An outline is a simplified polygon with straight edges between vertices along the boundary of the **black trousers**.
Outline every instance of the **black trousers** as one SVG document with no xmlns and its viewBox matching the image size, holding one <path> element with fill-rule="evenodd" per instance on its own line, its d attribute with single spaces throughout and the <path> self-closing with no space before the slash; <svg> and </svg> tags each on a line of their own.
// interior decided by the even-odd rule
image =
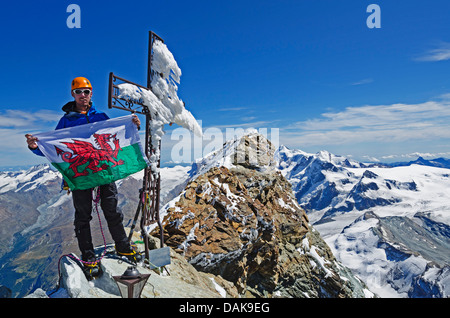
<svg viewBox="0 0 450 318">
<path fill-rule="evenodd" d="M 74 221 L 75 231 L 81 253 L 82 259 L 86 261 L 95 256 L 90 227 L 90 222 L 92 219 L 92 210 L 93 204 L 92 189 L 85 190 L 75 190 L 72 192 L 73 202 L 75 209 L 75 217 Z M 115 242 L 116 246 L 119 250 L 127 250 L 129 247 L 128 239 L 125 232 L 123 224 L 123 215 L 121 211 L 117 209 L 117 205 L 118 201 L 117 196 L 117 188 L 114 182 L 106 185 L 100 186 L 100 206 L 103 212 L 108 225 L 109 230 L 112 237 Z"/>
</svg>

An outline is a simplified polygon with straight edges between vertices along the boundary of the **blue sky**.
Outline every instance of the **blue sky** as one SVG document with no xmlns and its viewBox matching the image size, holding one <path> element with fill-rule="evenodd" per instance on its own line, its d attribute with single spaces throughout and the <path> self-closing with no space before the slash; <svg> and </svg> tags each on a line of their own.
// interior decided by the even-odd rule
<svg viewBox="0 0 450 318">
<path fill-rule="evenodd" d="M 450 157 L 450 31 L 448 0 L 412 1 L 357 0 L 233 1 L 122 1 L 48 0 L 4 3 L 0 12 L 0 28 L 2 43 L 0 54 L 0 144 L 2 151 L 0 166 L 24 165 L 46 162 L 27 151 L 24 134 L 54 129 L 62 113 L 61 106 L 70 100 L 70 80 L 77 76 L 87 76 L 94 85 L 93 103 L 112 117 L 126 115 L 121 111 L 107 109 L 107 84 L 109 72 L 146 85 L 148 33 L 151 29 L 162 37 L 174 55 L 183 73 L 179 89 L 179 96 L 205 129 L 230 127 L 279 129 L 280 143 L 312 153 L 325 150 L 359 160 L 404 161 L 413 159 L 420 154 L 430 157 Z M 367 6 L 373 2 L 381 8 L 381 29 L 371 29 L 366 26 Z M 65 23 L 69 15 L 65 10 L 71 2 L 81 7 L 81 29 L 69 29 Z M 172 127 L 166 133 L 162 162 L 168 162 L 170 151 L 176 141 L 171 140 Z"/>
</svg>

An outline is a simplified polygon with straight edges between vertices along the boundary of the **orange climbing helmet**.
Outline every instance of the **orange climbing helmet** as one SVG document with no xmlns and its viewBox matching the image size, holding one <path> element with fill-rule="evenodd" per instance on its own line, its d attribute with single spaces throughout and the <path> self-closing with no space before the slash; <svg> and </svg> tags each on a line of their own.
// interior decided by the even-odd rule
<svg viewBox="0 0 450 318">
<path fill-rule="evenodd" d="M 76 77 L 76 78 L 72 80 L 71 86 L 71 90 L 72 90 L 80 88 L 88 88 L 92 89 L 92 86 L 90 82 L 87 78 L 83 77 Z"/>
</svg>

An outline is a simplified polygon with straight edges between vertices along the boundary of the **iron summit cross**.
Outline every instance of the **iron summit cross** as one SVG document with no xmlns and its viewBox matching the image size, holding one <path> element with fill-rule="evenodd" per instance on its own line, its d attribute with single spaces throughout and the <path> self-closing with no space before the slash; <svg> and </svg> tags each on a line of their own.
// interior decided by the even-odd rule
<svg viewBox="0 0 450 318">
<path fill-rule="evenodd" d="M 149 33 L 148 64 L 147 82 L 147 86 L 145 87 L 115 75 L 111 72 L 109 76 L 108 103 L 108 108 L 115 108 L 144 115 L 146 120 L 145 141 L 145 155 L 149 158 L 157 152 L 160 153 L 160 149 L 161 145 L 159 140 L 158 147 L 160 148 L 156 150 L 152 142 L 151 123 L 152 119 L 149 107 L 141 100 L 137 100 L 127 96 L 121 96 L 120 93 L 119 85 L 125 83 L 131 84 L 145 90 L 152 90 L 151 84 L 154 76 L 159 76 L 159 74 L 152 70 L 153 48 L 154 41 L 160 41 L 164 43 L 163 39 L 150 30 Z M 157 164 L 158 171 L 152 171 L 153 165 L 144 169 L 143 186 L 139 192 L 139 202 L 128 238 L 130 242 L 138 219 L 141 215 L 140 226 L 145 248 L 145 257 L 149 261 L 149 238 L 147 233 L 145 227 L 157 222 L 160 230 L 160 241 L 161 249 L 164 245 L 163 230 L 159 216 L 160 194 L 160 188 L 161 180 L 159 171 L 160 165 L 160 155 Z"/>
</svg>

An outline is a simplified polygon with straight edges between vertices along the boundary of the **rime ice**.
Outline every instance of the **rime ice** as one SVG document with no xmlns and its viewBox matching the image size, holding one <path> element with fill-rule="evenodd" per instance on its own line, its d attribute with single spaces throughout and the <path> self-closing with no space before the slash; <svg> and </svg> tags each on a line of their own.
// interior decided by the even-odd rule
<svg viewBox="0 0 450 318">
<path fill-rule="evenodd" d="M 145 105 L 149 108 L 152 120 L 150 121 L 152 137 L 152 147 L 157 152 L 149 158 L 152 167 L 152 171 L 157 174 L 157 164 L 160 157 L 159 146 L 159 142 L 164 134 L 163 128 L 165 124 L 175 123 L 193 132 L 198 136 L 202 136 L 202 130 L 194 117 L 185 107 L 184 103 L 177 95 L 181 75 L 181 71 L 171 52 L 170 52 L 165 44 L 158 40 L 155 40 L 153 47 L 152 69 L 157 73 L 153 76 L 151 83 L 152 90 L 143 89 L 132 84 L 125 83 L 118 85 L 121 98 L 130 98 L 136 100 L 142 100 Z"/>
</svg>

